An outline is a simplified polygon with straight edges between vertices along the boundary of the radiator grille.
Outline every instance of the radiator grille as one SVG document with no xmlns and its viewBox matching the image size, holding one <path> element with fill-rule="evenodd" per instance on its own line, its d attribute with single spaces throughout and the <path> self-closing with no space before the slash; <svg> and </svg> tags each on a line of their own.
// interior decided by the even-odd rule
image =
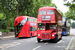
<svg viewBox="0 0 75 50">
<path fill-rule="evenodd" d="M 42 33 L 42 38 L 43 40 L 47 40 L 50 39 L 50 34 L 48 33 Z"/>
</svg>

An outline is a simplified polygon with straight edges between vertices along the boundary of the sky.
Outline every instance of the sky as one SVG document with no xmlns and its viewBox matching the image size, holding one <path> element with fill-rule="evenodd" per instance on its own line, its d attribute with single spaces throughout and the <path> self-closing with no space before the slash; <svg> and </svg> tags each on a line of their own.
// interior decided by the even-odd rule
<svg viewBox="0 0 75 50">
<path fill-rule="evenodd" d="M 57 9 L 61 10 L 63 13 L 67 12 L 69 10 L 67 6 L 66 6 L 62 4 L 67 3 L 62 0 L 52 0 L 52 3 L 55 3 L 57 7 Z"/>
</svg>

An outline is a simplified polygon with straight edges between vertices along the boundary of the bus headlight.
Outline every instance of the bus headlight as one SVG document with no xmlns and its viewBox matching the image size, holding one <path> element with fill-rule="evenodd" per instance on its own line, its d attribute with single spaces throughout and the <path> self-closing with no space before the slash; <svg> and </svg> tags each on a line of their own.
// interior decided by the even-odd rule
<svg viewBox="0 0 75 50">
<path fill-rule="evenodd" d="M 51 36 L 54 37 L 54 34 Z"/>
<path fill-rule="evenodd" d="M 40 36 L 40 34 L 37 35 Z"/>
</svg>

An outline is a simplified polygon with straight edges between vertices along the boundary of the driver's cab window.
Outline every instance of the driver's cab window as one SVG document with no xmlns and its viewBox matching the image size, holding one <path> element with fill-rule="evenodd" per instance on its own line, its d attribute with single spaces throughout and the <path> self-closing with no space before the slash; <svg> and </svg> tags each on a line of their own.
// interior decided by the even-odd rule
<svg viewBox="0 0 75 50">
<path fill-rule="evenodd" d="M 49 29 L 56 29 L 56 25 L 51 25 L 50 24 Z"/>
<path fill-rule="evenodd" d="M 45 30 L 45 24 L 43 23 L 39 23 L 38 26 L 38 30 Z"/>
</svg>

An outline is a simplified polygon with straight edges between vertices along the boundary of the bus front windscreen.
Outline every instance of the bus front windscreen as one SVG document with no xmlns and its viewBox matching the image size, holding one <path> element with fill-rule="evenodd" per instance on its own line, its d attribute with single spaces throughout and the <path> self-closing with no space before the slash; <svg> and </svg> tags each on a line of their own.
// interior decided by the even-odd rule
<svg viewBox="0 0 75 50">
<path fill-rule="evenodd" d="M 50 24 L 49 29 L 53 30 L 51 29 L 56 29 L 56 25 L 51 25 Z"/>
<path fill-rule="evenodd" d="M 45 24 L 43 23 L 38 23 L 38 30 L 45 30 Z"/>
</svg>

